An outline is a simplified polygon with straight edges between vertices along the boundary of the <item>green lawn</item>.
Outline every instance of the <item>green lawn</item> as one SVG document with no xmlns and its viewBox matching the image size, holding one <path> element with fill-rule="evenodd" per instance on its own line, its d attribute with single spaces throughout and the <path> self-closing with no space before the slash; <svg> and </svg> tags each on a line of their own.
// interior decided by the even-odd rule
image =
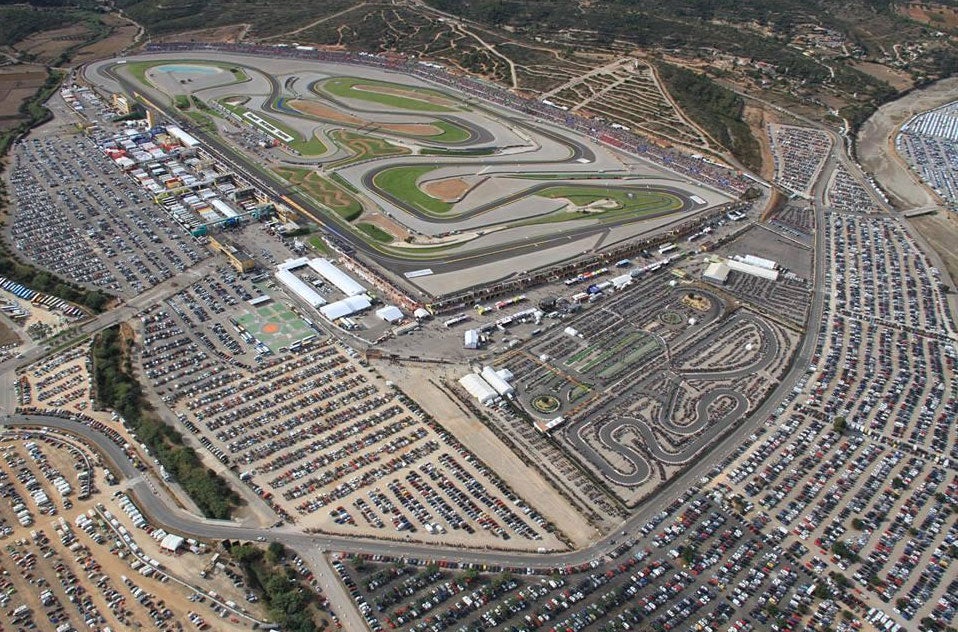
<svg viewBox="0 0 958 632">
<path fill-rule="evenodd" d="M 402 166 L 385 169 L 374 176 L 373 181 L 374 186 L 390 194 L 408 206 L 429 214 L 437 215 L 446 213 L 452 208 L 452 204 L 433 197 L 421 190 L 417 184 L 419 178 L 435 169 L 432 165 L 418 166 Z"/>
<path fill-rule="evenodd" d="M 209 133 L 217 133 L 215 123 L 212 117 L 202 112 L 191 110 L 184 113 L 196 123 L 198 127 Z"/>
<path fill-rule="evenodd" d="M 552 213 L 512 224 L 516 226 L 549 223 L 587 219 L 595 219 L 605 222 L 617 221 L 626 218 L 676 211 L 682 207 L 682 201 L 676 196 L 665 192 L 632 187 L 614 186 L 609 187 L 594 185 L 556 185 L 539 191 L 534 195 L 551 199 L 565 199 L 577 206 L 584 206 L 605 200 L 613 202 L 615 207 L 571 213 L 564 208 Z"/>
<path fill-rule="evenodd" d="M 376 241 L 382 243 L 389 243 L 394 241 L 394 236 L 375 225 L 364 222 L 356 223 L 356 227 L 367 236 Z"/>
<path fill-rule="evenodd" d="M 314 235 L 307 238 L 307 243 L 316 251 L 321 254 L 329 254 L 329 249 L 319 236 Z"/>
<path fill-rule="evenodd" d="M 436 120 L 429 123 L 439 128 L 443 131 L 436 135 L 427 136 L 428 140 L 439 143 L 453 144 L 463 142 L 469 139 L 471 135 L 466 129 L 448 122 L 440 120 Z"/>
<path fill-rule="evenodd" d="M 339 97 L 361 100 L 389 106 L 405 110 L 421 112 L 451 112 L 453 108 L 410 96 L 397 95 L 358 89 L 357 85 L 362 86 L 379 87 L 421 94 L 425 97 L 436 97 L 449 101 L 454 100 L 445 94 L 432 90 L 407 86 L 400 84 L 349 77 L 330 78 L 320 84 L 321 88 L 330 94 Z"/>
</svg>

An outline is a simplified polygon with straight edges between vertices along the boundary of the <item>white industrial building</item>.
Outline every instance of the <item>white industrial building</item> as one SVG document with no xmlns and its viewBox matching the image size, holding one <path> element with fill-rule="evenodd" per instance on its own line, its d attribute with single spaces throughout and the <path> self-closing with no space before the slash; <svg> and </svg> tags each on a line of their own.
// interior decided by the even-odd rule
<svg viewBox="0 0 958 632">
<path fill-rule="evenodd" d="M 167 133 L 172 136 L 186 147 L 188 148 L 192 148 L 200 144 L 199 140 L 187 133 L 179 127 L 170 125 L 165 127 Z"/>
<path fill-rule="evenodd" d="M 777 270 L 747 263 L 733 259 L 729 259 L 726 263 L 729 269 L 746 274 L 774 281 L 778 279 L 779 273 Z"/>
<path fill-rule="evenodd" d="M 162 540 L 160 544 L 161 548 L 174 553 L 185 543 L 185 539 L 181 536 L 173 534 L 167 534 Z"/>
<path fill-rule="evenodd" d="M 345 296 L 357 296 L 365 293 L 366 289 L 360 284 L 347 274 L 339 269 L 328 260 L 320 258 L 315 258 L 310 260 L 306 261 L 310 268 L 340 290 Z"/>
<path fill-rule="evenodd" d="M 748 254 L 743 256 L 734 256 L 733 259 L 748 264 L 771 270 L 777 270 L 779 266 L 776 261 Z"/>
<path fill-rule="evenodd" d="M 460 378 L 459 383 L 470 395 L 474 397 L 483 405 L 488 405 L 494 402 L 498 395 L 495 389 L 478 374 L 471 373 Z"/>
<path fill-rule="evenodd" d="M 422 320 L 430 318 L 433 315 L 428 310 L 422 307 L 418 307 L 414 312 L 414 317 L 418 320 Z"/>
<path fill-rule="evenodd" d="M 479 331 L 476 329 L 471 329 L 464 332 L 464 347 L 467 349 L 478 349 L 479 345 Z"/>
<path fill-rule="evenodd" d="M 485 366 L 480 375 L 499 395 L 506 397 L 512 397 L 516 391 L 492 366 Z"/>
<path fill-rule="evenodd" d="M 729 266 L 722 262 L 713 262 L 708 266 L 703 274 L 703 278 L 708 281 L 721 285 L 725 283 L 727 280 L 730 270 Z"/>
<path fill-rule="evenodd" d="M 402 320 L 404 316 L 402 312 L 398 307 L 391 305 L 387 305 L 375 311 L 376 316 L 385 321 L 391 324 Z"/>
<path fill-rule="evenodd" d="M 326 305 L 327 301 L 311 287 L 291 272 L 290 261 L 280 265 L 278 270 L 274 274 L 276 279 L 296 295 L 312 307 L 317 308 Z"/>
<path fill-rule="evenodd" d="M 329 320 L 334 321 L 363 311 L 371 307 L 371 302 L 367 296 L 350 296 L 342 300 L 327 304 L 319 309 L 320 313 Z"/>
</svg>

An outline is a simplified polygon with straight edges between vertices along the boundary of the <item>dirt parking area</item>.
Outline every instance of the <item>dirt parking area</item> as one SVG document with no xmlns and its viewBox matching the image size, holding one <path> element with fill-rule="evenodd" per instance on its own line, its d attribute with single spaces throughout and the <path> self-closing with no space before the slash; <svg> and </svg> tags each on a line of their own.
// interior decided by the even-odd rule
<svg viewBox="0 0 958 632">
<path fill-rule="evenodd" d="M 0 621 L 5 629 L 54 629 L 66 623 L 74 629 L 182 629 L 182 621 L 190 621 L 195 629 L 230 630 L 250 629 L 265 616 L 246 600 L 246 587 L 231 580 L 213 581 L 202 588 L 181 578 L 180 574 L 199 566 L 213 568 L 212 550 L 196 542 L 185 542 L 178 555 L 161 552 L 158 542 L 166 534 L 134 519 L 138 512 L 124 508 L 123 493 L 101 481 L 99 458 L 78 440 L 51 432 L 7 431 L 0 436 L 0 535 L 3 541 L 0 562 Z M 225 609 L 208 595 L 215 588 L 220 598 L 244 605 Z"/>
<path fill-rule="evenodd" d="M 958 278 L 958 250 L 955 246 L 958 242 L 958 218 L 953 214 L 949 217 L 946 210 L 932 214 L 917 217 L 907 220 L 913 225 L 940 257 L 948 272 L 953 282 Z"/>
</svg>

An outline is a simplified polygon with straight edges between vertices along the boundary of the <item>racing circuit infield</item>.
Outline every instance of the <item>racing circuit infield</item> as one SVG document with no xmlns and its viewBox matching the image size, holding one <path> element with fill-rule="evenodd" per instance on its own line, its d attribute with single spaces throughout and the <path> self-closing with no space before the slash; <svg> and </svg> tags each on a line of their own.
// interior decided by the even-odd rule
<svg viewBox="0 0 958 632">
<path fill-rule="evenodd" d="M 226 132 L 242 129 L 270 137 L 268 130 L 226 112 L 223 102 L 242 102 L 243 111 L 255 113 L 293 139 L 286 149 L 272 149 L 266 165 L 249 154 L 242 157 L 255 181 L 271 193 L 288 196 L 326 229 L 399 278 L 412 270 L 430 272 L 407 280 L 432 296 L 440 296 L 565 261 L 666 229 L 700 212 L 732 200 L 731 195 L 547 121 L 496 106 L 409 75 L 368 66 L 206 51 L 160 53 L 94 63 L 85 69 L 86 77 L 108 91 L 138 92 L 169 114 L 176 95 L 190 96 L 218 112 L 216 135 L 180 123 L 219 155 L 240 156 Z M 362 213 L 340 213 L 278 175 L 293 169 L 314 169 L 361 201 Z M 357 226 L 373 223 L 394 239 L 373 240 Z M 320 151 L 319 155 L 297 155 L 292 146 Z M 458 190 L 462 194 L 446 199 L 435 191 Z M 409 168 L 416 178 L 388 177 Z M 356 154 L 362 139 L 368 139 L 364 153 Z"/>
</svg>

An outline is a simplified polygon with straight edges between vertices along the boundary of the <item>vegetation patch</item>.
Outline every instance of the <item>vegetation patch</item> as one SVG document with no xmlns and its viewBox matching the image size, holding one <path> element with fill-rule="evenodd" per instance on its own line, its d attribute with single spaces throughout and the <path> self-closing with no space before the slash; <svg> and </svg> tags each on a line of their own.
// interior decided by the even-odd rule
<svg viewBox="0 0 958 632">
<path fill-rule="evenodd" d="M 541 395 L 534 398 L 531 403 L 534 409 L 538 412 L 545 414 L 551 414 L 557 412 L 560 406 L 560 402 L 555 396 L 549 395 Z"/>
<path fill-rule="evenodd" d="M 343 130 L 334 130 L 328 135 L 337 144 L 353 155 L 330 164 L 329 168 L 339 168 L 373 158 L 409 154 L 410 152 L 407 148 L 396 145 L 380 138 L 360 134 Z"/>
<path fill-rule="evenodd" d="M 41 11 L 28 6 L 6 6 L 0 8 L 0 18 L 3 22 L 4 28 L 0 30 L 0 46 L 10 46 L 35 33 L 74 23 L 76 19 L 76 12 L 52 11 Z"/>
<path fill-rule="evenodd" d="M 630 187 L 604 187 L 593 185 L 555 185 L 539 191 L 534 195 L 551 199 L 566 200 L 575 208 L 566 207 L 558 211 L 512 224 L 516 226 L 559 222 L 589 218 L 593 218 L 603 222 L 609 222 L 661 215 L 681 209 L 683 205 L 682 200 L 671 193 Z"/>
<path fill-rule="evenodd" d="M 242 504 L 242 500 L 225 479 L 204 465 L 194 450 L 185 444 L 180 432 L 165 423 L 156 415 L 133 374 L 128 348 L 120 331 L 120 324 L 104 330 L 95 337 L 92 349 L 94 382 L 97 406 L 115 410 L 136 434 L 139 441 L 145 445 L 188 494 L 205 516 L 217 519 L 229 519 L 234 509 Z"/>
<path fill-rule="evenodd" d="M 390 243 L 394 240 L 394 236 L 377 226 L 376 225 L 364 222 L 360 222 L 355 226 L 364 234 L 374 240 L 381 243 Z"/>
<path fill-rule="evenodd" d="M 315 592 L 306 587 L 297 579 L 290 565 L 284 564 L 286 553 L 285 548 L 281 543 L 273 541 L 269 544 L 265 552 L 260 548 L 250 544 L 232 546 L 229 550 L 230 554 L 244 570 L 247 580 L 262 596 L 271 620 L 281 629 L 299 632 L 317 632 L 327 628 L 327 621 L 318 626 L 316 619 L 320 618 L 319 605 Z"/>
<path fill-rule="evenodd" d="M 704 128 L 707 133 L 751 169 L 760 170 L 762 165 L 761 147 L 748 126 L 742 119 L 744 100 L 730 90 L 716 83 L 703 74 L 680 67 L 660 62 L 656 68 L 667 90 L 683 110 Z"/>
<path fill-rule="evenodd" d="M 434 166 L 429 165 L 425 166 L 399 166 L 386 169 L 376 174 L 373 179 L 373 185 L 402 205 L 416 209 L 427 214 L 440 215 L 448 212 L 453 205 L 428 195 L 418 186 L 418 180 L 424 175 L 434 170 Z"/>
<path fill-rule="evenodd" d="M 353 196 L 343 189 L 324 177 L 314 170 L 302 168 L 282 167 L 275 169 L 275 172 L 318 203 L 331 209 L 346 221 L 351 221 L 359 217 L 363 209 L 361 203 Z"/>
<path fill-rule="evenodd" d="M 334 96 L 366 101 L 410 111 L 423 112 L 452 112 L 455 105 L 453 99 L 437 91 L 420 88 L 415 88 L 399 84 L 352 77 L 338 77 L 325 80 L 319 85 L 323 90 Z"/>
</svg>

